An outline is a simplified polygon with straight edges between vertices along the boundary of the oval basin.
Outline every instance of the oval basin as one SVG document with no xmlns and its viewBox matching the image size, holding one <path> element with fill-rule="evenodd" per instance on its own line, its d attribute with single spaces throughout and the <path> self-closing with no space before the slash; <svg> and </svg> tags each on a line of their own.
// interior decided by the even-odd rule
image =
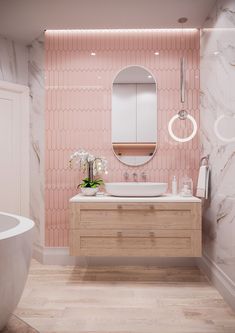
<svg viewBox="0 0 235 333">
<path fill-rule="evenodd" d="M 164 194 L 166 192 L 168 185 L 167 183 L 144 182 L 118 182 L 116 183 L 105 183 L 105 187 L 108 194 L 113 196 L 130 197 L 149 197 L 160 196 Z"/>
</svg>

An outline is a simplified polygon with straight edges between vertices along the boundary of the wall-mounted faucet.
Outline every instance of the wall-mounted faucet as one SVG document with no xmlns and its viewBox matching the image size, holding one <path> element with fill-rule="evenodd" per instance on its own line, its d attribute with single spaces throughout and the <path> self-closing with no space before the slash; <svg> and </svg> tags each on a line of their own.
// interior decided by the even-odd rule
<svg viewBox="0 0 235 333">
<path fill-rule="evenodd" d="M 142 172 L 140 176 L 143 182 L 146 182 L 147 180 L 147 174 L 144 172 Z M 137 173 L 135 171 L 132 175 L 133 179 L 134 182 L 138 182 L 138 177 L 139 177 Z M 127 182 L 129 179 L 129 173 L 127 172 L 126 171 L 123 175 L 125 181 Z"/>
<path fill-rule="evenodd" d="M 142 172 L 141 175 L 142 180 L 145 182 L 147 181 L 147 174 L 144 172 Z"/>
<path fill-rule="evenodd" d="M 134 172 L 132 175 L 133 175 L 133 179 L 135 183 L 136 182 L 138 181 L 138 174 Z"/>
<path fill-rule="evenodd" d="M 125 181 L 128 181 L 129 177 L 128 171 L 127 173 L 126 171 L 123 175 Z"/>
</svg>

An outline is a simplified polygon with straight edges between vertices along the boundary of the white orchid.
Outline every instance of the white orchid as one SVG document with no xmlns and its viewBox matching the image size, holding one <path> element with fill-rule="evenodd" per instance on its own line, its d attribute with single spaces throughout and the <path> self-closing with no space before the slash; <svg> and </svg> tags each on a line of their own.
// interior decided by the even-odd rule
<svg viewBox="0 0 235 333">
<path fill-rule="evenodd" d="M 88 177 L 92 179 L 93 179 L 93 175 L 98 176 L 102 174 L 103 173 L 107 174 L 107 160 L 101 157 L 96 157 L 82 149 L 79 149 L 79 150 L 73 153 L 70 158 L 69 162 L 71 167 L 73 166 L 73 162 L 79 165 L 79 169 L 80 169 L 84 172 L 88 172 Z"/>
</svg>

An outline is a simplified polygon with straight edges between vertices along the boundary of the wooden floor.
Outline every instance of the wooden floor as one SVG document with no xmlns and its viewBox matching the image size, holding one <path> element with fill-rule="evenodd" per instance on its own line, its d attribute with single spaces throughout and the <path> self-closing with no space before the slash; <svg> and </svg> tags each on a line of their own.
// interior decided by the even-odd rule
<svg viewBox="0 0 235 333">
<path fill-rule="evenodd" d="M 1 329 L 0 333 L 39 333 L 39 332 L 31 327 L 26 323 L 14 315 L 12 315 L 8 322 L 7 326 L 2 330 Z"/>
<path fill-rule="evenodd" d="M 15 314 L 30 325 L 42 333 L 80 333 L 84 332 L 97 333 L 149 333 L 235 333 L 235 315 L 225 303 L 215 288 L 211 286 L 197 268 L 171 268 L 109 267 L 82 269 L 76 267 L 44 266 L 34 261 L 32 265 L 29 277 L 24 294 Z"/>
</svg>

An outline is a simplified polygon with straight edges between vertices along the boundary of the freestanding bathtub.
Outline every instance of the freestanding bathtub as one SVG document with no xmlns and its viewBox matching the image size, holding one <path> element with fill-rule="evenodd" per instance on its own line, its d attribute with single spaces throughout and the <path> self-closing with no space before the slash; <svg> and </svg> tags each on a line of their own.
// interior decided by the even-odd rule
<svg viewBox="0 0 235 333">
<path fill-rule="evenodd" d="M 26 282 L 32 253 L 32 246 L 34 222 L 26 218 L 20 216 L 8 214 L 0 212 L 0 330 L 5 326 L 11 314 L 15 309 L 20 299 Z"/>
</svg>

